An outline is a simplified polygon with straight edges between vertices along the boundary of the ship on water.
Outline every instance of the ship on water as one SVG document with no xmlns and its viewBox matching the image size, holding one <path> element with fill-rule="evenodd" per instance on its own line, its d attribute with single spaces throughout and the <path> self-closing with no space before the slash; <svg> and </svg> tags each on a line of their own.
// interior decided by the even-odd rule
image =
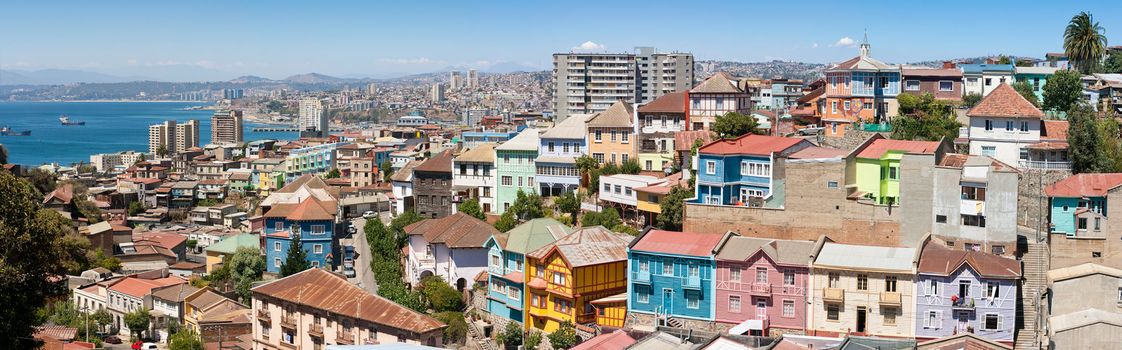
<svg viewBox="0 0 1122 350">
<path fill-rule="evenodd" d="M 0 136 L 31 136 L 31 130 L 27 130 L 19 131 L 13 130 L 9 127 L 5 126 L 0 128 Z"/>
<path fill-rule="evenodd" d="M 85 125 L 85 121 L 71 121 L 67 115 L 63 114 L 63 115 L 59 117 L 59 122 L 60 120 L 61 125 L 68 126 L 81 126 Z"/>
</svg>

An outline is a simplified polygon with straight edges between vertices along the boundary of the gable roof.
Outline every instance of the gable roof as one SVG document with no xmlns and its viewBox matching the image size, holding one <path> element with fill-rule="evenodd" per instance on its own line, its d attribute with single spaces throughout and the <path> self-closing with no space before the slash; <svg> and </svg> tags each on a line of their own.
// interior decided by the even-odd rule
<svg viewBox="0 0 1122 350">
<path fill-rule="evenodd" d="M 195 308 L 201 310 L 207 309 L 211 306 L 229 298 L 215 292 L 209 288 L 204 288 L 191 295 L 186 302 L 186 303 Z"/>
<path fill-rule="evenodd" d="M 227 237 L 216 243 L 205 248 L 205 251 L 226 254 L 234 254 L 238 248 L 245 247 L 259 248 L 260 244 L 260 237 L 258 234 L 250 233 L 242 233 L 233 236 Z"/>
<path fill-rule="evenodd" d="M 489 143 L 482 143 L 471 149 L 461 154 L 453 159 L 457 162 L 477 162 L 494 163 L 495 159 L 495 148 L 496 144 L 488 142 Z"/>
<path fill-rule="evenodd" d="M 785 240 L 779 240 L 738 236 L 731 236 L 724 244 L 720 246 L 716 258 L 721 260 L 744 261 L 761 251 L 778 264 L 793 265 L 807 265 L 814 248 L 815 242 L 811 241 Z"/>
<path fill-rule="evenodd" d="M 637 341 L 622 330 L 613 331 L 615 332 L 602 334 L 581 343 L 569 349 L 571 350 L 621 350 L 636 342 Z"/>
<path fill-rule="evenodd" d="M 422 161 L 415 160 L 411 160 L 405 164 L 402 168 L 398 170 L 391 175 L 391 181 L 404 182 L 411 182 L 412 171 L 416 166 L 422 163 Z"/>
<path fill-rule="evenodd" d="M 445 151 L 438 153 L 414 168 L 413 171 L 437 172 L 452 173 L 452 150 L 445 150 Z"/>
<path fill-rule="evenodd" d="M 687 104 L 686 102 L 687 94 L 685 91 L 677 91 L 679 92 L 666 93 L 652 101 L 640 106 L 638 110 L 640 114 L 649 113 L 685 113 Z"/>
<path fill-rule="evenodd" d="M 706 130 L 690 130 L 686 131 L 674 132 L 675 138 L 675 150 L 680 152 L 692 150 L 695 141 L 699 139 L 702 140 L 702 145 L 708 144 L 715 138 L 713 132 Z"/>
<path fill-rule="evenodd" d="M 337 206 L 335 201 L 322 201 L 313 196 L 311 196 L 306 199 L 297 203 L 286 203 L 276 204 L 263 216 L 269 218 L 275 218 L 282 217 L 288 220 L 334 220 L 337 212 Z"/>
<path fill-rule="evenodd" d="M 552 243 L 574 231 L 574 229 L 559 222 L 552 218 L 537 218 L 526 222 L 508 231 L 506 235 L 506 241 L 504 245 L 504 250 L 510 251 L 521 254 L 525 254 Z"/>
<path fill-rule="evenodd" d="M 469 215 L 460 212 L 442 218 L 434 219 L 427 219 L 405 226 L 404 231 L 409 235 L 421 235 L 427 243 L 442 243 L 451 248 L 481 248 L 491 236 L 500 233 L 497 229 L 483 221 Z"/>
<path fill-rule="evenodd" d="M 540 259 L 555 251 L 573 268 L 627 260 L 627 248 L 633 239 L 630 235 L 614 232 L 601 226 L 593 226 L 580 229 L 552 243 L 527 254 L 528 256 Z"/>
<path fill-rule="evenodd" d="M 858 153 L 856 157 L 870 159 L 879 159 L 883 157 L 886 152 L 893 151 L 916 154 L 934 154 L 941 144 L 939 141 L 926 141 L 898 140 L 879 138 L 874 140 L 866 147 L 862 151 Z"/>
<path fill-rule="evenodd" d="M 186 283 L 186 280 L 173 276 L 155 279 L 145 279 L 134 277 L 127 277 L 109 287 L 109 289 L 115 291 L 129 295 L 136 298 L 143 298 L 150 293 L 155 288 L 173 285 L 182 283 Z"/>
<path fill-rule="evenodd" d="M 915 255 L 915 248 L 873 246 L 842 244 L 830 242 L 825 242 L 813 263 L 815 267 L 837 268 L 870 271 L 897 272 L 911 272 Z"/>
<path fill-rule="evenodd" d="M 698 154 L 742 154 L 768 156 L 797 148 L 800 149 L 813 145 L 808 141 L 800 138 L 794 138 L 775 136 L 770 136 L 751 134 L 747 134 L 733 139 L 723 139 L 715 141 L 699 148 Z"/>
<path fill-rule="evenodd" d="M 252 288 L 251 293 L 262 295 L 353 318 L 363 320 L 387 327 L 420 333 L 428 332 L 446 327 L 446 325 L 435 319 L 368 292 L 347 282 L 344 277 L 319 269 L 309 269 L 299 273 Z"/>
<path fill-rule="evenodd" d="M 539 136 L 539 130 L 534 128 L 526 128 L 515 136 L 499 145 L 494 150 L 514 150 L 537 151 L 540 145 Z"/>
<path fill-rule="evenodd" d="M 630 250 L 636 250 L 645 252 L 675 254 L 677 255 L 706 257 L 711 256 L 721 240 L 728 234 L 664 231 L 665 230 L 650 229 L 631 244 Z"/>
<path fill-rule="evenodd" d="M 1025 118 L 1041 118 L 1045 116 L 1043 112 L 1013 89 L 1008 83 L 1002 83 L 987 95 L 976 105 L 966 112 L 968 117 L 1002 117 Z"/>
<path fill-rule="evenodd" d="M 43 204 L 49 204 L 53 200 L 57 200 L 63 204 L 70 204 L 73 198 L 73 185 L 70 183 L 64 183 L 55 189 L 44 198 Z"/>
<path fill-rule="evenodd" d="M 744 93 L 744 91 L 733 82 L 731 76 L 727 73 L 723 72 L 719 72 L 709 77 L 689 91 L 689 93 Z"/>
<path fill-rule="evenodd" d="M 923 350 L 932 349 L 960 349 L 983 350 L 1013 350 L 1012 346 L 1007 345 L 996 342 L 969 332 L 963 332 L 956 335 L 930 340 L 917 344 L 917 349 Z"/>
<path fill-rule="evenodd" d="M 1041 131 L 1041 136 L 1040 134 L 1041 141 L 1062 141 L 1066 142 L 1068 138 L 1068 133 L 1070 126 L 1069 122 L 1065 120 L 1042 120 Z"/>
<path fill-rule="evenodd" d="M 837 64 L 827 69 L 827 71 L 867 70 L 873 71 L 893 69 L 896 67 L 867 56 L 863 56 L 859 55 L 850 59 Z"/>
<path fill-rule="evenodd" d="M 617 101 L 605 110 L 594 114 L 585 121 L 586 127 L 631 127 L 633 124 L 634 109 L 631 104 L 621 101 Z"/>
<path fill-rule="evenodd" d="M 872 337 L 854 336 L 849 336 L 835 349 L 840 350 L 866 350 L 870 349 L 885 350 L 913 350 L 916 344 L 915 340 Z"/>
<path fill-rule="evenodd" d="M 540 138 L 567 139 L 583 139 L 587 136 L 585 121 L 591 116 L 586 114 L 572 114 L 562 121 L 540 134 Z"/>
<path fill-rule="evenodd" d="M 1019 261 L 979 251 L 954 250 L 935 242 L 928 242 L 922 249 L 917 270 L 921 273 L 943 276 L 950 276 L 964 266 L 968 266 L 981 277 L 995 279 L 1019 279 L 1022 271 Z"/>
<path fill-rule="evenodd" d="M 1081 173 L 1063 179 L 1046 187 L 1045 192 L 1048 197 L 1098 197 L 1105 196 L 1108 191 L 1122 185 L 1122 173 Z"/>
<path fill-rule="evenodd" d="M 164 300 L 175 302 L 181 302 L 188 296 L 199 290 L 199 288 L 192 286 L 188 283 L 182 283 L 184 284 L 179 284 L 168 287 L 162 288 L 152 293 L 153 296 Z"/>
</svg>

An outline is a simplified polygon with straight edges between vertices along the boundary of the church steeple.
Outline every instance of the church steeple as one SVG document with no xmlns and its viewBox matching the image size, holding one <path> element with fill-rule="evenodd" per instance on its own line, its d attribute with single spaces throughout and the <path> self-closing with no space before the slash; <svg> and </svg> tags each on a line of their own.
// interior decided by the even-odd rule
<svg viewBox="0 0 1122 350">
<path fill-rule="evenodd" d="M 860 45 L 860 55 L 863 57 L 869 57 L 870 45 L 868 41 L 867 33 L 867 29 L 864 34 L 864 37 L 862 42 Z"/>
</svg>

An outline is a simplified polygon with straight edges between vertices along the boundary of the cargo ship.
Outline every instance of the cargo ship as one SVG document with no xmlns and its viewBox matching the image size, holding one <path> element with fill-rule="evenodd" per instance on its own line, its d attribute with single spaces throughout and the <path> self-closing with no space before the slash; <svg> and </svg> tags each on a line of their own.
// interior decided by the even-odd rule
<svg viewBox="0 0 1122 350">
<path fill-rule="evenodd" d="M 31 136 L 31 130 L 16 131 L 11 129 L 10 127 L 5 126 L 0 128 L 0 136 Z"/>
<path fill-rule="evenodd" d="M 81 126 L 85 125 L 85 121 L 71 121 L 68 116 L 64 114 L 64 115 L 60 116 L 59 119 L 61 125 L 68 126 Z"/>
</svg>

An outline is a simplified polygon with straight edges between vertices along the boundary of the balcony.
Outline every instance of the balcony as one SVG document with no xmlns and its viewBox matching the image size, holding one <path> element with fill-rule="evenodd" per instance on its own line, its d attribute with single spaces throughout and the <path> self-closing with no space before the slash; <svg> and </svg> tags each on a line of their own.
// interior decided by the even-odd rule
<svg viewBox="0 0 1122 350">
<path fill-rule="evenodd" d="M 766 283 L 751 283 L 748 287 L 750 295 L 761 296 L 771 296 L 771 285 Z"/>
<path fill-rule="evenodd" d="M 1021 168 L 1033 169 L 1054 170 L 1071 170 L 1071 161 L 1036 161 L 1020 160 L 1019 164 Z"/>
<path fill-rule="evenodd" d="M 960 202 L 960 214 L 969 215 L 985 215 L 985 202 L 977 200 L 962 199 Z"/>
<path fill-rule="evenodd" d="M 845 292 L 844 289 L 838 288 L 823 288 L 823 300 L 826 302 L 843 303 L 844 301 Z"/>
<path fill-rule="evenodd" d="M 648 271 L 638 271 L 632 273 L 632 281 L 638 283 L 649 284 L 651 283 L 650 272 Z"/>
<path fill-rule="evenodd" d="M 683 284 L 683 288 L 696 289 L 701 290 L 701 281 L 699 276 L 693 276 L 691 275 L 684 279 Z"/>
<path fill-rule="evenodd" d="M 336 343 L 343 345 L 355 345 L 354 335 L 353 331 L 349 330 L 343 331 L 345 330 L 339 330 L 336 335 Z"/>
<path fill-rule="evenodd" d="M 267 310 L 262 309 L 258 309 L 257 311 L 256 309 L 256 316 L 258 320 L 263 321 L 271 321 L 271 318 Z"/>
<path fill-rule="evenodd" d="M 323 338 L 324 334 L 324 328 L 322 324 L 314 323 L 308 324 L 308 331 L 309 335 L 321 338 Z"/>
<path fill-rule="evenodd" d="M 286 313 L 282 315 L 281 322 L 280 322 L 282 327 L 286 327 L 288 328 L 295 329 L 296 321 L 296 319 L 294 315 Z"/>
<path fill-rule="evenodd" d="M 952 310 L 959 311 L 975 311 L 975 302 L 973 298 L 967 297 L 965 298 L 961 298 L 956 301 L 952 301 Z"/>
<path fill-rule="evenodd" d="M 881 305 L 897 306 L 901 306 L 901 294 L 898 292 L 881 292 L 879 300 Z"/>
<path fill-rule="evenodd" d="M 415 265 L 418 269 L 435 268 L 435 259 L 433 256 L 423 255 L 418 255 L 415 259 L 416 262 Z"/>
</svg>

